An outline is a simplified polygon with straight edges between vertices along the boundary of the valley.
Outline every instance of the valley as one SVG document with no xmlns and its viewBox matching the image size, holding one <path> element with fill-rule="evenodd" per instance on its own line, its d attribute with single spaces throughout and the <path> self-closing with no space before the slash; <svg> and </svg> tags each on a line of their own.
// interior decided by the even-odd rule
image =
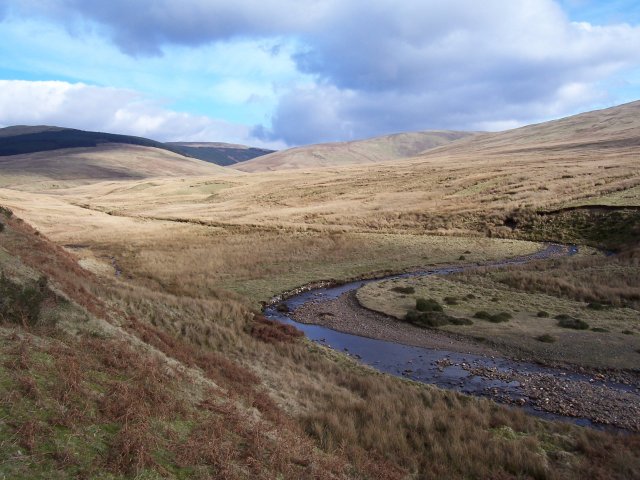
<svg viewBox="0 0 640 480">
<path fill-rule="evenodd" d="M 5 299 L 1 327 L 1 412 L 12 421 L 3 424 L 2 474 L 43 479 L 51 471 L 90 477 L 107 470 L 112 478 L 463 478 L 636 478 L 640 467 L 637 408 L 640 337 L 639 299 L 640 175 L 637 144 L 640 101 L 623 106 L 500 133 L 463 135 L 439 145 L 412 145 L 406 157 L 380 159 L 393 148 L 384 138 L 366 161 L 309 166 L 317 145 L 274 164 L 275 152 L 227 169 L 154 147 L 102 145 L 83 151 L 58 150 L 0 157 L 0 203 L 3 207 L 0 259 Z M 304 332 L 319 324 L 335 330 L 436 351 L 420 368 L 442 373 L 457 369 L 453 391 L 420 382 L 417 354 L 386 362 L 393 367 L 377 370 L 374 346 L 360 353 L 350 346 L 325 347 L 332 330 L 305 336 L 262 309 L 280 295 L 307 285 L 335 285 L 358 280 L 357 291 L 328 301 L 286 307 Z M 531 415 L 517 402 L 526 397 L 527 407 L 591 420 L 588 428 Z M 576 255 L 536 256 L 545 246 L 544 241 L 578 246 Z M 407 317 L 421 299 L 434 301 L 437 315 Z M 330 145 L 328 158 L 352 158 L 353 145 Z M 459 379 L 474 376 L 494 381 L 477 388 L 460 388 Z M 545 368 L 554 369 L 556 381 L 562 372 L 579 375 L 571 385 L 550 380 Z M 365 315 L 342 323 L 340 301 Z M 596 407 L 560 411 L 569 396 Z M 587 323 L 584 329 L 560 327 L 562 316 Z M 419 270 L 435 270 L 436 275 L 380 278 Z M 21 303 L 28 294 L 40 299 L 35 314 Z M 550 388 L 551 409 L 532 388 Z M 530 385 L 514 394 L 499 389 L 513 382 Z M 515 365 L 537 362 L 540 372 Z M 497 364 L 511 361 L 509 377 Z M 597 430 L 607 423 L 625 431 Z M 470 324 L 453 324 L 451 318 L 470 319 Z M 516 257 L 527 260 L 519 264 L 504 261 Z"/>
</svg>

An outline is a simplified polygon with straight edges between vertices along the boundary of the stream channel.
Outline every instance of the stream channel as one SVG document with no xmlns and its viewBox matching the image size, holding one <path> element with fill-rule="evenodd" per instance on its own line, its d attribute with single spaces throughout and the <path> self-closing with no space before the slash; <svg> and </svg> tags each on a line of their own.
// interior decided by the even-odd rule
<svg viewBox="0 0 640 480">
<path fill-rule="evenodd" d="M 264 315 L 269 319 L 292 325 L 304 332 L 309 339 L 338 351 L 346 352 L 355 359 L 382 372 L 470 395 L 490 397 L 512 405 L 518 405 L 527 412 L 547 419 L 569 421 L 579 425 L 595 428 L 607 428 L 588 419 L 554 414 L 529 405 L 528 398 L 518 381 L 507 382 L 471 374 L 465 367 L 470 365 L 494 369 L 504 372 L 511 371 L 552 375 L 568 381 L 590 381 L 591 376 L 567 370 L 547 367 L 533 363 L 514 361 L 508 359 L 412 346 L 340 332 L 320 325 L 311 325 L 295 321 L 276 304 L 285 304 L 290 312 L 309 302 L 320 302 L 335 299 L 346 293 L 354 291 L 366 284 L 377 281 L 432 275 L 443 275 L 460 272 L 481 266 L 498 268 L 509 265 L 523 264 L 533 260 L 577 254 L 577 247 L 554 244 L 549 244 L 542 250 L 533 254 L 489 263 L 433 268 L 368 280 L 360 280 L 333 286 L 301 290 L 296 293 L 276 297 L 264 309 Z M 632 391 L 634 387 L 606 381 L 607 388 L 623 391 Z"/>
</svg>

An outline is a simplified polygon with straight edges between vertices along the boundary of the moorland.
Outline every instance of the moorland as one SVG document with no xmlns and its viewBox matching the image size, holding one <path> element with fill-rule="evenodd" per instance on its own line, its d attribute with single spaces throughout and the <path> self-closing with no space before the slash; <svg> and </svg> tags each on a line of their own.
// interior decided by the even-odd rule
<svg viewBox="0 0 640 480">
<path fill-rule="evenodd" d="M 640 471 L 638 431 L 608 431 L 541 419 L 511 407 L 381 373 L 350 356 L 306 339 L 296 329 L 264 318 L 260 308 L 276 295 L 319 280 L 343 281 L 436 266 L 480 264 L 540 251 L 544 242 L 578 245 L 578 255 L 538 260 L 498 269 L 479 267 L 443 278 L 434 276 L 369 284 L 355 293 L 361 307 L 381 312 L 403 325 L 419 299 L 434 300 L 447 316 L 471 319 L 472 325 L 430 324 L 417 327 L 430 334 L 464 339 L 508 357 L 525 357 L 567 369 L 624 379 L 637 398 L 640 345 L 640 173 L 639 169 L 640 102 L 504 132 L 449 135 L 417 152 L 413 135 L 408 155 L 388 156 L 399 148 L 381 140 L 357 146 L 302 147 L 292 152 L 277 152 L 225 168 L 152 146 L 112 144 L 0 156 L 2 323 L 0 327 L 0 473 L 8 478 L 545 478 L 637 478 Z M 588 325 L 577 329 L 560 325 L 563 316 Z M 508 313 L 507 321 L 490 321 L 498 313 Z M 312 163 L 321 148 L 322 167 Z"/>
</svg>

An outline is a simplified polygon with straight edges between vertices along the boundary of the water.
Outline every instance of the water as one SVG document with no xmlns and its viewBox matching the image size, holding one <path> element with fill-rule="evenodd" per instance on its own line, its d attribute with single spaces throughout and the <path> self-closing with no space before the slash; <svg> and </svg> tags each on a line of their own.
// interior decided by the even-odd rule
<svg viewBox="0 0 640 480">
<path fill-rule="evenodd" d="M 517 381 L 509 382 L 472 375 L 464 366 L 492 368 L 500 372 L 514 371 L 520 373 L 547 374 L 573 381 L 590 381 L 591 376 L 541 366 L 536 364 L 470 354 L 405 345 L 383 340 L 368 338 L 336 331 L 324 326 L 299 323 L 273 306 L 266 306 L 263 314 L 268 318 L 292 325 L 304 332 L 309 339 L 352 356 L 360 362 L 383 372 L 467 394 L 479 396 L 491 396 L 516 401 L 528 398 Z M 335 299 L 364 285 L 381 279 L 350 282 L 342 285 L 314 289 L 294 295 L 282 301 L 292 311 L 311 301 L 320 302 Z M 562 255 L 574 255 L 578 248 L 552 244 L 536 254 L 481 265 L 485 267 L 497 267 L 525 263 L 532 260 Z M 445 275 L 474 268 L 478 264 L 422 270 L 386 277 L 385 280 L 430 275 Z M 520 407 L 531 413 L 550 419 L 567 420 L 580 425 L 601 428 L 586 419 L 556 415 L 527 406 Z M 632 391 L 634 387 L 613 383 L 601 383 L 611 388 Z"/>
</svg>

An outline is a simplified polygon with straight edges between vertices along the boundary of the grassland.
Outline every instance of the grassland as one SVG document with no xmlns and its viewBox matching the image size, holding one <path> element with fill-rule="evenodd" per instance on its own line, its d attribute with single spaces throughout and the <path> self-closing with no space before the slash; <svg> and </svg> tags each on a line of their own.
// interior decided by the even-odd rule
<svg viewBox="0 0 640 480">
<path fill-rule="evenodd" d="M 600 303 L 578 301 L 574 299 L 512 288 L 499 281 L 500 274 L 481 274 L 446 277 L 435 276 L 419 278 L 377 282 L 361 288 L 356 295 L 363 306 L 400 319 L 416 306 L 416 298 L 433 298 L 443 307 L 445 314 L 460 318 L 472 319 L 473 325 L 447 325 L 439 328 L 481 340 L 527 357 L 554 363 L 571 363 L 577 365 L 603 368 L 635 369 L 638 364 L 640 344 L 640 312 L 632 308 L 605 306 L 592 308 Z M 555 317 L 564 315 L 586 321 L 589 327 L 584 330 L 562 328 Z M 507 312 L 512 318 L 505 322 L 495 322 L 474 318 L 477 313 L 483 311 L 492 314 Z M 413 287 L 416 292 L 410 295 L 399 293 L 398 289 Z"/>
<path fill-rule="evenodd" d="M 573 241 L 616 242 L 620 249 L 637 238 L 633 217 L 613 240 L 604 236 L 607 216 L 594 217 L 598 227 L 587 235 L 567 216 L 550 225 L 539 219 L 540 213 L 606 196 L 632 197 L 640 182 L 636 149 L 626 141 L 608 149 L 585 141 L 578 147 L 568 147 L 566 138 L 577 136 L 575 124 L 533 129 L 538 136 L 517 132 L 498 145 L 494 136 L 467 140 L 474 150 L 444 147 L 402 162 L 311 170 L 247 174 L 168 168 L 157 172 L 128 152 L 101 152 L 98 176 L 91 160 L 76 175 L 74 162 L 38 163 L 23 172 L 15 162 L 3 168 L 0 201 L 26 222 L 2 218 L 0 261 L 13 282 L 27 282 L 47 275 L 52 290 L 71 304 L 47 329 L 3 321 L 1 387 L 3 473 L 38 478 L 55 471 L 62 478 L 80 474 L 118 478 L 174 478 L 224 476 L 228 478 L 547 478 L 637 478 L 640 471 L 637 436 L 622 437 L 539 420 L 497 405 L 378 374 L 340 354 L 315 345 L 259 318 L 256 305 L 276 293 L 318 279 L 338 279 L 440 263 L 466 263 L 527 253 L 540 247 L 522 240 L 562 234 Z M 636 292 L 637 254 L 630 250 L 627 257 L 567 260 L 554 277 L 554 262 L 519 270 L 446 280 L 456 293 L 484 289 L 511 309 L 514 325 L 533 336 L 531 314 L 538 309 L 578 316 L 611 332 L 564 332 L 546 320 L 544 331 L 559 339 L 550 348 L 593 338 L 627 350 L 638 336 L 620 336 L 637 316 Z M 66 401 L 47 379 L 68 383 L 68 375 L 57 366 L 74 363 L 87 366 Z M 625 108 L 618 123 L 607 112 L 604 135 L 618 142 L 636 117 Z M 91 414 L 77 424 L 58 427 L 55 413 L 81 409 Z M 624 306 L 600 311 L 587 311 L 583 306 L 594 299 Z M 497 307 L 477 298 L 477 304 L 460 302 L 462 313 Z M 625 368 L 631 358 L 597 359 L 591 358 Z M 30 352 L 23 370 L 6 367 L 20 361 L 24 349 Z M 147 389 L 122 396 L 118 392 L 129 387 Z M 513 293 L 522 305 L 515 308 L 507 297 Z M 137 430 L 126 429 L 128 417 L 134 419 Z M 494 328 L 477 320 L 471 328 Z M 500 334 L 487 330 L 475 336 Z M 593 129 L 585 138 L 597 139 Z"/>
<path fill-rule="evenodd" d="M 0 407 L 3 412 L 1 473 L 9 478 L 67 478 L 77 476 L 116 478 L 406 478 L 425 476 L 571 478 L 588 474 L 631 479 L 637 470 L 636 440 L 632 437 L 616 437 L 571 426 L 543 422 L 484 400 L 477 400 L 374 373 L 343 356 L 315 345 L 256 329 L 255 316 L 234 298 L 198 298 L 173 294 L 119 280 L 104 281 L 77 266 L 72 256 L 14 217 L 6 220 L 1 237 L 3 270 L 15 284 L 26 284 L 46 274 L 58 301 L 43 303 L 43 313 L 29 329 L 4 319 L 0 332 Z"/>
</svg>

